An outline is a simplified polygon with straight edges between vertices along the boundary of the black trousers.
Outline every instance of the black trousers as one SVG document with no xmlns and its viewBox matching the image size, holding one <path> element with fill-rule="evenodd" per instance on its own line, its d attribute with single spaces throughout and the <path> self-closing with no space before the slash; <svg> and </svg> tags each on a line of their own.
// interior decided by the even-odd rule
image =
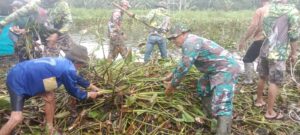
<svg viewBox="0 0 300 135">
<path fill-rule="evenodd" d="M 248 49 L 243 59 L 243 62 L 246 63 L 251 63 L 258 57 L 260 52 L 260 47 L 261 49 L 264 40 L 256 40 L 258 41 L 254 41 Z"/>
</svg>

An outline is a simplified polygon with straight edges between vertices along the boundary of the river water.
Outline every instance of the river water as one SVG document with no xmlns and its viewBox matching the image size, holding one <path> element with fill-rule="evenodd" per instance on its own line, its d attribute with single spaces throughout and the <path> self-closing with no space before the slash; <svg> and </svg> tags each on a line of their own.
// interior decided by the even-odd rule
<svg viewBox="0 0 300 135">
<path fill-rule="evenodd" d="M 109 39 L 107 38 L 102 39 L 101 43 L 98 43 L 96 37 L 93 35 L 85 35 L 75 34 L 71 34 L 71 36 L 75 42 L 88 48 L 89 55 L 97 56 L 95 57 L 99 59 L 107 58 L 109 50 Z M 125 45 L 130 48 L 132 49 L 132 53 L 134 54 L 136 58 L 136 62 L 143 62 L 143 58 L 144 54 L 140 51 L 144 49 L 142 48 L 137 47 L 139 41 L 131 39 L 127 39 L 129 40 L 125 40 Z M 168 49 L 168 55 L 174 59 L 180 59 L 181 54 L 179 49 Z M 244 72 L 244 68 L 243 64 L 242 57 L 240 54 L 233 52 L 233 56 L 235 57 L 239 64 L 241 68 L 241 72 Z M 116 59 L 122 59 L 121 55 L 118 55 Z M 157 49 L 155 53 L 154 51 L 154 55 L 159 55 Z M 254 66 L 256 70 L 257 64 L 257 62 L 254 62 Z"/>
</svg>

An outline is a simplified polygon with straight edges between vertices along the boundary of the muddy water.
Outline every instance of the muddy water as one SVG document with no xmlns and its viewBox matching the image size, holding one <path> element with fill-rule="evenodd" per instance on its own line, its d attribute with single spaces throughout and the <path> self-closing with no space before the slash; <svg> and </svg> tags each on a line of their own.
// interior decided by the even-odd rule
<svg viewBox="0 0 300 135">
<path fill-rule="evenodd" d="M 107 58 L 109 50 L 109 39 L 107 38 L 103 38 L 101 42 L 97 42 L 97 40 L 95 36 L 93 35 L 83 35 L 83 36 L 79 34 L 71 34 L 72 39 L 77 43 L 86 47 L 87 47 L 88 51 L 90 55 L 93 55 L 100 59 Z M 132 54 L 133 53 L 135 57 L 137 62 L 143 62 L 144 53 L 145 45 L 141 46 L 143 47 L 138 47 L 140 43 L 145 43 L 146 41 L 145 37 L 135 37 L 133 38 L 129 38 L 125 40 L 125 45 L 132 50 Z M 172 49 L 171 51 L 169 48 L 169 55 L 173 58 L 178 59 L 180 55 L 179 56 L 180 52 L 181 51 Z M 158 50 L 158 47 L 155 47 L 153 52 L 152 53 L 152 58 L 154 54 L 155 55 L 159 55 L 157 56 L 159 59 L 160 55 L 159 57 L 160 54 Z M 122 59 L 121 55 L 119 55 L 118 54 L 117 59 Z"/>
<path fill-rule="evenodd" d="M 75 34 L 71 34 L 72 37 L 75 42 L 87 47 L 89 54 L 92 55 L 96 56 L 96 58 L 100 59 L 107 58 L 109 50 L 109 40 L 108 38 L 104 38 L 100 43 L 98 43 L 96 37 L 93 35 L 85 35 Z M 146 42 L 146 41 L 145 37 L 136 37 L 133 39 L 129 39 L 125 40 L 125 43 L 127 47 L 131 48 L 134 55 L 135 55 L 137 63 L 138 62 L 143 62 L 143 57 L 144 55 L 142 50 L 145 48 L 139 48 L 138 45 L 141 42 Z M 180 56 L 180 51 L 179 49 L 168 49 L 169 56 L 173 58 L 171 59 L 179 59 L 181 55 Z M 241 72 L 244 72 L 244 67 L 242 59 L 242 56 L 237 53 L 233 53 L 234 58 L 235 57 L 239 64 L 241 68 Z M 157 48 L 155 53 L 155 51 L 154 50 L 154 55 L 159 55 Z M 256 70 L 257 64 L 257 62 L 254 62 L 254 66 Z M 118 55 L 117 59 L 122 59 L 121 55 Z M 168 47 L 169 48 L 170 48 L 170 43 Z M 138 38 L 142 40 L 137 40 Z"/>
</svg>

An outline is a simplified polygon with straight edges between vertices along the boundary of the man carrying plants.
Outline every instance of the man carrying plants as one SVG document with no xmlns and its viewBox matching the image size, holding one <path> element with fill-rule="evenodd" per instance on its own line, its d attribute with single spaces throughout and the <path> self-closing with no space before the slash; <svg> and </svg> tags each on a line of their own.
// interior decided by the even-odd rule
<svg viewBox="0 0 300 135">
<path fill-rule="evenodd" d="M 57 133 L 53 125 L 55 109 L 55 90 L 63 84 L 68 93 L 76 98 L 81 100 L 89 98 L 95 99 L 98 95 L 97 91 L 99 91 L 99 89 L 88 81 L 79 76 L 76 72 L 76 68 L 80 68 L 87 64 L 89 59 L 87 53 L 87 49 L 82 46 L 73 46 L 66 54 L 66 58 L 58 57 L 60 58 L 54 58 L 46 57 L 27 61 L 20 63 L 15 66 L 8 72 L 7 79 L 6 83 L 10 97 L 11 105 L 11 115 L 9 121 L 2 127 L 0 131 L 0 135 L 9 135 L 16 126 L 22 122 L 23 118 L 22 112 L 25 100 L 31 97 L 36 96 L 40 96 L 44 98 L 45 104 L 45 110 L 46 130 L 51 135 Z M 89 92 L 83 91 L 76 85 L 79 85 L 86 89 L 90 89 L 96 92 Z"/>
<path fill-rule="evenodd" d="M 238 64 L 231 54 L 226 50 L 222 47 L 216 43 L 210 40 L 189 33 L 190 31 L 186 25 L 182 24 L 177 24 L 171 27 L 169 34 L 168 39 L 172 41 L 176 46 L 182 49 L 182 59 L 180 60 L 178 65 L 171 74 L 167 75 L 163 80 L 166 81 L 167 85 L 165 90 L 166 94 L 171 94 L 175 91 L 176 87 L 188 72 L 193 65 L 200 71 L 204 73 L 203 77 L 197 81 L 197 90 L 199 94 L 202 98 L 202 103 L 209 116 L 212 116 L 217 119 L 217 135 L 229 135 L 231 132 L 233 101 L 235 86 L 240 68 Z"/>
<path fill-rule="evenodd" d="M 68 34 L 69 31 L 73 22 L 71 12 L 68 3 L 64 0 L 36 0 L 30 2 L 21 8 L 15 11 L 4 19 L 5 20 L 0 21 L 0 33 L 2 27 L 9 23 L 13 21 L 30 15 L 34 15 L 34 30 L 30 29 L 31 33 L 36 30 L 39 36 L 33 38 L 40 38 L 43 45 L 50 42 L 50 45 L 46 46 L 43 56 L 59 56 L 60 50 L 66 51 L 74 44 L 71 39 L 71 38 Z"/>
</svg>

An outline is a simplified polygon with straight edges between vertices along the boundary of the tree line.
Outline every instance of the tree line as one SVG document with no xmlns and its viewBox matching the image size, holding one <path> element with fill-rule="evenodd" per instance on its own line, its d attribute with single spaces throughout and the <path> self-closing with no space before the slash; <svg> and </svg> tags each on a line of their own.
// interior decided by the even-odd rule
<svg viewBox="0 0 300 135">
<path fill-rule="evenodd" d="M 246 10 L 253 9 L 257 8 L 260 4 L 260 0 L 163 0 L 168 3 L 168 7 L 173 10 Z M 101 0 L 68 0 L 68 1 L 72 6 L 80 8 L 111 8 L 111 2 L 113 1 Z M 157 2 L 162 0 L 129 0 L 132 6 L 132 8 L 139 9 L 149 9 L 154 7 Z M 289 2 L 295 4 L 300 10 L 300 0 L 289 0 Z M 117 1 L 115 0 L 115 2 L 119 2 Z"/>
</svg>

